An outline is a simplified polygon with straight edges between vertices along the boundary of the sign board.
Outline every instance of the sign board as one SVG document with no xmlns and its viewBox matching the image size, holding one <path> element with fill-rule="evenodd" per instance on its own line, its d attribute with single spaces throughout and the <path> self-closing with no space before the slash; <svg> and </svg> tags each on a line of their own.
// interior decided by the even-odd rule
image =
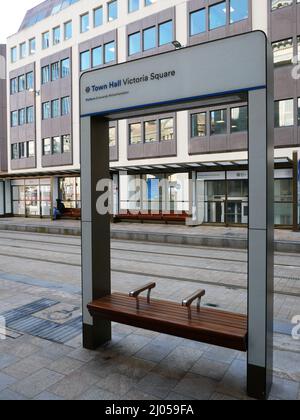
<svg viewBox="0 0 300 420">
<path fill-rule="evenodd" d="M 162 105 L 170 103 L 190 101 L 206 97 L 244 91 L 257 90 L 266 86 L 266 42 L 265 35 L 261 32 L 255 32 L 233 37 L 162 54 L 84 73 L 81 78 L 81 116 L 100 115 L 154 105 Z"/>
</svg>

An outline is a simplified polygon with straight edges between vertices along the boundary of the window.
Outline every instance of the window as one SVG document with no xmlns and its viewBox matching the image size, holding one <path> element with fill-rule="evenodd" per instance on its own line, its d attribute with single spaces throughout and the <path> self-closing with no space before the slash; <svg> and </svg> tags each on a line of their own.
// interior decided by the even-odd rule
<svg viewBox="0 0 300 420">
<path fill-rule="evenodd" d="M 43 120 L 50 119 L 51 117 L 51 109 L 50 102 L 46 102 L 42 104 L 42 118 Z"/>
<path fill-rule="evenodd" d="M 140 32 L 139 32 L 129 35 L 128 39 L 129 43 L 129 49 L 128 53 L 130 56 L 138 53 L 141 52 L 141 36 Z"/>
<path fill-rule="evenodd" d="M 297 111 L 298 125 L 299 127 L 300 125 L 300 99 L 299 97 L 297 102 L 298 104 L 297 109 L 298 107 Z"/>
<path fill-rule="evenodd" d="M 11 47 L 11 62 L 14 63 L 17 61 L 17 47 L 13 47 L 12 49 Z"/>
<path fill-rule="evenodd" d="M 117 128 L 115 127 L 110 127 L 109 130 L 109 147 L 114 147 L 116 146 L 117 136 Z"/>
<path fill-rule="evenodd" d="M 19 125 L 22 126 L 26 124 L 26 112 L 25 108 L 23 108 L 19 110 L 19 117 L 18 115 L 19 121 Z"/>
<path fill-rule="evenodd" d="M 230 0 L 230 22 L 231 24 L 237 22 L 247 19 L 248 19 L 249 15 L 249 9 L 248 0 Z"/>
<path fill-rule="evenodd" d="M 20 59 L 22 59 L 26 57 L 26 51 L 27 53 L 26 44 L 25 42 L 23 43 L 21 43 L 20 46 Z"/>
<path fill-rule="evenodd" d="M 49 48 L 50 44 L 50 33 L 48 32 L 46 32 L 42 34 L 42 49 L 46 49 Z"/>
<path fill-rule="evenodd" d="M 59 25 L 58 27 L 53 28 L 53 35 L 52 33 L 53 39 L 53 44 L 54 46 L 59 44 L 61 39 L 61 33 Z"/>
<path fill-rule="evenodd" d="M 206 124 L 206 114 L 207 113 L 203 112 L 201 113 L 193 114 L 191 117 L 191 136 L 192 138 L 199 137 L 204 137 L 207 135 Z"/>
<path fill-rule="evenodd" d="M 103 63 L 103 50 L 102 46 L 101 46 L 94 48 L 92 51 L 92 67 L 96 67 L 102 65 Z"/>
<path fill-rule="evenodd" d="M 201 33 L 206 32 L 206 11 L 205 9 L 201 9 L 190 14 L 190 36 L 193 36 Z"/>
<path fill-rule="evenodd" d="M 59 100 L 57 99 L 51 101 L 51 117 L 54 118 L 58 118 L 60 115 L 60 107 Z"/>
<path fill-rule="evenodd" d="M 105 63 L 108 63 L 116 60 L 116 48 L 115 43 L 114 41 L 105 45 L 104 47 Z"/>
<path fill-rule="evenodd" d="M 80 54 L 80 70 L 83 71 L 88 70 L 90 67 L 90 51 L 85 51 Z"/>
<path fill-rule="evenodd" d="M 160 141 L 171 140 L 175 139 L 174 138 L 174 119 L 172 118 L 169 118 L 165 119 L 161 119 L 159 123 L 160 123 Z"/>
<path fill-rule="evenodd" d="M 231 108 L 231 133 L 233 133 L 244 132 L 248 130 L 248 109 L 247 105 L 242 107 Z"/>
<path fill-rule="evenodd" d="M 69 115 L 70 113 L 70 97 L 65 97 L 61 99 L 61 115 L 64 116 Z"/>
<path fill-rule="evenodd" d="M 145 0 L 145 6 L 149 6 L 157 2 L 157 0 Z"/>
<path fill-rule="evenodd" d="M 72 31 L 73 33 L 72 26 L 72 21 L 67 21 L 69 22 L 64 23 L 64 39 L 67 40 L 71 39 L 72 37 Z"/>
<path fill-rule="evenodd" d="M 43 140 L 43 149 L 42 151 L 44 156 L 50 155 L 52 154 L 51 147 L 51 138 L 46 138 L 44 139 Z"/>
<path fill-rule="evenodd" d="M 279 41 L 272 44 L 274 57 L 274 65 L 276 66 L 280 66 L 284 65 L 291 64 L 293 60 L 293 38 L 283 40 Z"/>
<path fill-rule="evenodd" d="M 60 75 L 60 73 L 59 62 L 54 62 L 56 63 L 51 64 L 51 81 L 55 81 L 59 79 Z"/>
<path fill-rule="evenodd" d="M 27 146 L 26 142 L 23 142 L 19 143 L 19 158 L 22 159 L 23 159 L 27 157 Z"/>
<path fill-rule="evenodd" d="M 103 25 L 103 8 L 102 6 L 95 9 L 94 10 L 93 17 L 94 15 L 94 27 L 98 27 Z"/>
<path fill-rule="evenodd" d="M 171 21 L 169 21 L 159 25 L 159 46 L 162 46 L 172 42 L 173 40 L 173 22 Z"/>
<path fill-rule="evenodd" d="M 18 77 L 18 91 L 21 92 L 25 91 L 26 87 L 26 82 L 25 75 L 22 75 Z"/>
<path fill-rule="evenodd" d="M 59 185 L 60 197 L 65 204 L 68 208 L 80 208 L 81 206 L 81 201 L 80 203 L 81 197 L 81 183 L 80 178 L 76 177 L 71 177 L 67 178 L 66 177 L 62 178 L 59 178 Z"/>
<path fill-rule="evenodd" d="M 294 100 L 292 99 L 287 100 L 276 101 L 275 104 L 275 126 L 276 128 L 293 126 L 294 124 Z"/>
<path fill-rule="evenodd" d="M 71 152 L 71 136 L 69 135 L 63 135 L 62 137 L 63 149 L 63 153 Z"/>
<path fill-rule="evenodd" d="M 42 67 L 42 84 L 45 84 L 49 82 L 50 80 L 50 69 L 49 65 Z"/>
<path fill-rule="evenodd" d="M 18 143 L 14 143 L 16 144 L 12 144 L 11 149 L 11 156 L 12 160 L 16 160 L 19 159 L 19 147 Z"/>
<path fill-rule="evenodd" d="M 65 78 L 69 76 L 70 74 L 70 59 L 68 58 L 61 60 L 61 78 Z"/>
<path fill-rule="evenodd" d="M 34 107 L 32 106 L 28 107 L 27 106 L 26 113 L 26 122 L 27 124 L 31 124 L 34 123 Z"/>
<path fill-rule="evenodd" d="M 118 17 L 118 4 L 117 0 L 113 0 L 107 4 L 108 10 L 108 21 L 110 22 L 117 19 Z"/>
<path fill-rule="evenodd" d="M 156 46 L 156 27 L 150 27 L 152 28 L 145 29 L 143 32 L 143 50 L 146 51 L 152 49 L 154 49 Z"/>
<path fill-rule="evenodd" d="M 293 0 L 271 0 L 272 8 L 272 10 L 276 10 L 284 7 L 289 6 L 293 4 Z M 299 0 L 296 1 L 299 2 Z"/>
<path fill-rule="evenodd" d="M 156 120 L 152 120 L 154 121 L 149 121 L 145 122 L 144 128 L 145 130 L 145 142 L 148 143 L 156 142 L 157 140 L 157 124 Z"/>
<path fill-rule="evenodd" d="M 11 114 L 11 127 L 17 127 L 18 125 L 18 111 L 12 111 Z"/>
<path fill-rule="evenodd" d="M 34 90 L 34 76 L 33 72 L 30 72 L 26 74 L 26 89 L 28 90 L 32 90 L 30 91 Z"/>
<path fill-rule="evenodd" d="M 11 78 L 10 85 L 10 91 L 11 95 L 16 94 L 14 93 L 18 93 L 18 80 L 17 78 L 13 78 L 12 80 Z"/>
<path fill-rule="evenodd" d="M 140 5 L 139 2 L 141 0 L 128 0 L 128 12 L 131 13 L 136 11 L 139 10 Z"/>
<path fill-rule="evenodd" d="M 36 50 L 36 40 L 37 39 L 33 38 L 29 40 L 29 54 L 31 55 L 35 54 Z"/>
<path fill-rule="evenodd" d="M 227 134 L 227 110 L 226 109 L 222 110 L 210 111 L 211 129 L 211 135 L 222 135 Z"/>
<path fill-rule="evenodd" d="M 62 149 L 61 144 L 61 137 L 59 136 L 55 136 L 57 137 L 53 137 L 52 146 L 52 153 L 55 154 L 61 154 Z"/>
<path fill-rule="evenodd" d="M 35 142 L 33 141 L 28 141 L 27 144 L 27 154 L 28 158 L 36 156 L 35 155 Z"/>
<path fill-rule="evenodd" d="M 80 29 L 81 33 L 84 33 L 88 31 L 89 29 L 89 13 L 86 13 L 80 17 Z"/>
<path fill-rule="evenodd" d="M 209 7 L 209 29 L 211 30 L 219 28 L 226 25 L 226 17 L 227 9 L 226 2 L 222 2 L 220 3 Z"/>
<path fill-rule="evenodd" d="M 129 124 L 129 144 L 137 144 L 142 143 L 142 124 L 140 123 Z"/>
</svg>

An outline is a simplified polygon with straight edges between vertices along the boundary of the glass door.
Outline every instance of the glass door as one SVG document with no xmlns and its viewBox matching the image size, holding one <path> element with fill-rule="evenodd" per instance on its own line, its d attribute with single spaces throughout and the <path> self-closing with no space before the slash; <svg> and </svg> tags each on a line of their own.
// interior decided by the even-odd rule
<svg viewBox="0 0 300 420">
<path fill-rule="evenodd" d="M 26 217 L 39 216 L 40 216 L 40 209 L 39 190 L 39 186 L 26 186 L 25 189 L 25 211 Z"/>
</svg>

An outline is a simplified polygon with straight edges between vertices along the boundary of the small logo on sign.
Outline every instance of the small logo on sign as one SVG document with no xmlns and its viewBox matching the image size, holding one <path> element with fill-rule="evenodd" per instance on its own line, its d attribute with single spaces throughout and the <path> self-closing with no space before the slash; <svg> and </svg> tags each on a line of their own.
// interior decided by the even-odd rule
<svg viewBox="0 0 300 420">
<path fill-rule="evenodd" d="M 86 90 L 85 90 L 87 94 L 90 93 L 91 90 L 90 87 L 86 87 Z"/>
</svg>

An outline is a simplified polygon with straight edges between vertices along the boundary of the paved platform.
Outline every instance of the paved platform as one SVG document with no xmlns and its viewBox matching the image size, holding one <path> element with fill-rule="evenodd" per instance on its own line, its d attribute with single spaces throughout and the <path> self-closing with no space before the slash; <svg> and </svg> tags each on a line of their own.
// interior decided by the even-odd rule
<svg viewBox="0 0 300 420">
<path fill-rule="evenodd" d="M 223 400 L 246 399 L 246 363 L 245 354 L 212 346 L 119 325 L 113 324 L 113 341 L 94 352 L 82 350 L 80 322 L 81 310 L 81 269 L 80 238 L 74 236 L 52 235 L 0 231 L 0 314 L 5 314 L 8 325 L 6 340 L 0 340 L 0 400 L 36 399 L 41 400 L 99 400 L 103 399 L 122 400 L 169 400 L 202 399 Z M 153 296 L 177 302 L 200 287 L 208 292 L 202 304 L 213 304 L 221 309 L 245 313 L 247 306 L 247 253 L 243 250 L 236 250 L 116 240 L 112 240 L 112 286 L 114 291 L 126 292 L 153 279 L 158 283 Z M 290 332 L 292 317 L 300 313 L 300 270 L 298 254 L 277 253 L 275 259 L 275 316 L 276 326 L 275 343 L 274 384 L 270 399 L 300 400 L 300 342 L 292 339 Z"/>
<path fill-rule="evenodd" d="M 247 249 L 247 229 L 235 227 L 220 227 L 204 226 L 192 227 L 176 225 L 167 225 L 147 223 L 142 224 L 138 223 L 120 223 L 111 225 L 111 231 L 112 239 L 132 240 L 136 241 L 177 244 L 186 245 L 220 247 L 236 249 Z M 81 236 L 80 221 L 66 220 L 52 221 L 45 219 L 9 218 L 0 218 L 0 230 L 7 230 L 11 231 L 68 235 L 75 236 Z M 290 230 L 285 230 L 275 229 L 275 250 L 279 252 L 293 252 L 300 253 L 300 232 L 293 232 Z"/>
</svg>

